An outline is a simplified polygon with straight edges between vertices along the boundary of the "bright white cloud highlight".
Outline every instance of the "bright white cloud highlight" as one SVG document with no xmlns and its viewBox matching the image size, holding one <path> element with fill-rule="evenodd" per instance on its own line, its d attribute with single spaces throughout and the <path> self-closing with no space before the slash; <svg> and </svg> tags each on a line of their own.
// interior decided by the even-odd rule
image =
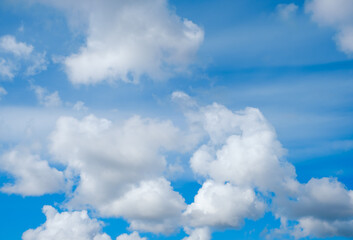
<svg viewBox="0 0 353 240">
<path fill-rule="evenodd" d="M 312 19 L 316 22 L 321 25 L 325 25 L 330 26 L 336 29 L 337 33 L 335 37 L 336 42 L 340 50 L 349 55 L 353 55 L 353 13 L 353 2 L 350 0 L 334 0 L 336 1 L 328 0 L 306 0 L 306 11 L 312 15 Z"/>
<path fill-rule="evenodd" d="M 14 183 L 8 183 L 1 187 L 1 192 L 12 194 L 19 194 L 25 196 L 38 196 L 49 193 L 54 193 L 64 191 L 65 187 L 65 182 L 63 173 L 49 166 L 47 161 L 43 160 L 37 155 L 32 154 L 25 149 L 16 149 L 2 155 L 0 158 L 0 169 L 10 174 L 15 178 Z"/>
<path fill-rule="evenodd" d="M 71 16 L 80 14 L 74 21 L 83 21 L 84 25 L 88 25 L 86 44 L 80 48 L 77 53 L 67 57 L 64 61 L 66 71 L 71 82 L 75 84 L 93 84 L 105 81 L 121 80 L 127 82 L 138 82 L 140 77 L 147 76 L 155 80 L 167 78 L 178 72 L 186 71 L 188 65 L 194 61 L 195 54 L 203 40 L 203 30 L 191 21 L 179 17 L 169 8 L 167 0 L 154 0 L 114 1 L 108 0 L 100 1 L 94 0 L 88 1 L 64 1 L 56 2 L 40 0 L 41 2 L 55 6 L 65 10 Z"/>
<path fill-rule="evenodd" d="M 95 219 L 91 219 L 88 215 L 86 211 L 65 212 L 59 213 L 57 210 L 50 206 L 43 206 L 43 212 L 46 217 L 46 222 L 42 225 L 35 229 L 31 229 L 24 232 L 22 236 L 22 240 L 62 240 L 66 239 L 85 240 L 112 240 L 107 234 L 101 232 L 102 227 L 102 223 L 101 223 Z"/>
</svg>

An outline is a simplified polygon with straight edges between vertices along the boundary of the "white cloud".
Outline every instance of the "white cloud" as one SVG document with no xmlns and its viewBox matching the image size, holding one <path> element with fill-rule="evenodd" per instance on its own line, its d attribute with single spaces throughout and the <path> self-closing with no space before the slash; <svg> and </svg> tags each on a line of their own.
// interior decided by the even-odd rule
<svg viewBox="0 0 353 240">
<path fill-rule="evenodd" d="M 7 95 L 7 91 L 2 87 L 0 87 L 0 101 L 1 99 L 4 95 Z"/>
<path fill-rule="evenodd" d="M 40 104 L 46 107 L 58 107 L 62 105 L 62 102 L 59 95 L 57 91 L 56 91 L 52 93 L 48 93 L 48 90 L 42 87 L 36 85 L 32 85 L 31 88 L 33 89 Z"/>
<path fill-rule="evenodd" d="M 123 121 L 114 122 L 91 115 L 79 120 L 72 117 L 60 117 L 50 137 L 50 158 L 66 167 L 64 174 L 68 186 L 74 186 L 68 194 L 64 206 L 70 210 L 92 209 L 100 217 L 121 217 L 128 221 L 132 230 L 167 234 L 182 226 L 190 236 L 184 240 L 209 240 L 212 230 L 240 228 L 246 219 L 258 220 L 268 210 L 283 223 L 278 234 L 290 234 L 301 237 L 351 236 L 353 213 L 353 193 L 334 178 L 311 179 L 308 183 L 301 183 L 297 181 L 294 167 L 284 159 L 285 151 L 277 139 L 275 131 L 258 109 L 250 108 L 234 112 L 221 105 L 215 103 L 207 106 L 199 106 L 195 101 L 183 92 L 173 93 L 173 99 L 184 105 L 185 116 L 190 125 L 186 134 L 180 130 L 170 121 L 143 118 L 135 116 Z M 23 184 L 37 181 L 40 183 L 21 187 L 21 195 L 25 189 L 38 195 L 55 190 L 49 181 L 38 180 L 42 174 L 51 176 L 60 175 L 59 179 L 64 179 L 63 174 L 52 167 L 38 156 L 15 150 L 4 156 L 2 163 L 17 180 L 24 176 L 26 181 L 14 183 Z M 166 178 L 167 168 L 171 164 L 167 160 L 168 155 L 183 154 L 188 150 L 192 150 L 190 162 L 190 167 L 199 178 L 202 186 L 190 205 L 186 205 L 181 195 L 173 190 L 171 184 Z M 199 144 L 194 150 L 188 138 L 191 133 L 205 138 L 197 138 Z M 136 237 L 136 233 L 119 237 Z M 13 116 L 20 116 L 15 111 Z"/>
<path fill-rule="evenodd" d="M 47 69 L 48 62 L 46 58 L 46 54 L 45 52 L 43 53 L 33 53 L 31 56 L 29 64 L 25 72 L 25 75 L 30 76 L 36 75 L 37 74 Z"/>
<path fill-rule="evenodd" d="M 131 223 L 130 228 L 136 230 L 158 233 L 172 233 L 176 227 L 180 225 L 180 221 L 181 213 L 186 207 L 184 200 L 177 192 L 174 192 L 168 181 L 163 178 L 158 178 L 160 179 L 143 181 L 137 186 L 133 186 L 131 190 L 127 191 L 121 198 L 117 199 L 108 205 L 101 206 L 100 209 L 101 214 L 108 216 L 112 214 L 119 216 L 122 216 Z"/>
<path fill-rule="evenodd" d="M 76 111 L 87 111 L 88 109 L 85 105 L 85 103 L 81 101 L 77 101 L 73 106 L 73 109 Z"/>
<path fill-rule="evenodd" d="M 183 238 L 183 240 L 210 240 L 211 238 L 211 234 L 209 229 L 205 227 L 206 228 L 199 228 L 192 230 L 188 230 L 186 231 L 190 236 Z"/>
<path fill-rule="evenodd" d="M 328 0 L 306 0 L 306 12 L 311 14 L 313 21 L 314 21 L 321 25 L 325 25 L 333 27 L 337 32 L 335 39 L 338 46 L 340 50 L 349 55 L 353 55 L 353 42 L 352 44 L 353 36 L 353 13 L 353 2 L 350 0 L 334 0 L 336 1 Z"/>
<path fill-rule="evenodd" d="M 95 219 L 91 219 L 88 215 L 86 211 L 66 212 L 60 213 L 51 206 L 43 206 L 43 212 L 46 216 L 46 222 L 42 225 L 35 229 L 30 229 L 23 233 L 22 238 L 24 240 L 62 240 L 66 239 L 85 240 L 112 240 L 107 234 L 101 232 L 102 228 L 102 223 L 101 223 Z"/>
<path fill-rule="evenodd" d="M 10 63 L 9 62 L 2 58 L 0 58 L 0 75 L 3 77 L 8 79 L 12 79 L 14 76 L 14 66 Z"/>
<path fill-rule="evenodd" d="M 331 237 L 336 236 L 353 237 L 353 190 L 347 190 L 343 184 L 337 181 L 337 179 L 324 178 L 318 179 L 313 178 L 308 183 L 300 185 L 296 194 L 288 198 L 287 196 L 284 198 L 275 199 L 277 208 L 275 212 L 286 219 L 297 220 L 298 223 L 292 232 L 293 236 L 300 237 L 312 236 L 321 237 Z"/>
<path fill-rule="evenodd" d="M 223 106 L 216 104 L 200 108 L 199 118 L 210 139 L 209 143 L 202 146 L 195 152 L 190 161 L 191 167 L 195 173 L 205 177 L 209 177 L 219 182 L 229 181 L 238 186 L 250 187 L 255 186 L 264 191 L 274 191 L 282 187 L 279 185 L 291 182 L 295 175 L 294 167 L 283 159 L 285 151 L 277 139 L 275 131 L 268 123 L 259 110 L 252 108 L 248 108 L 243 111 L 233 113 Z"/>
<path fill-rule="evenodd" d="M 74 181 L 78 175 L 79 179 L 77 187 L 68 203 L 68 207 L 78 208 L 93 207 L 100 214 L 107 217 L 111 216 L 128 218 L 133 229 L 155 232 L 170 232 L 172 228 L 177 227 L 177 219 L 184 207 L 184 201 L 179 194 L 173 191 L 169 182 L 161 177 L 166 166 L 166 161 L 160 150 L 179 150 L 184 148 L 179 130 L 169 121 L 160 121 L 149 119 L 145 119 L 135 116 L 120 124 L 115 124 L 105 119 L 99 119 L 92 115 L 80 121 L 70 117 L 63 117 L 58 120 L 56 129 L 51 136 L 51 151 L 57 160 L 67 166 L 66 174 L 68 178 Z M 139 202 L 146 197 L 145 201 Z"/>
<path fill-rule="evenodd" d="M 86 43 L 77 53 L 67 57 L 64 62 L 67 74 L 73 84 L 93 84 L 105 81 L 121 80 L 127 82 L 137 82 L 141 76 L 147 76 L 153 79 L 162 79 L 167 78 L 178 72 L 186 71 L 188 65 L 192 63 L 197 50 L 203 40 L 203 31 L 197 25 L 186 19 L 182 19 L 171 10 L 166 0 L 156 0 L 114 1 L 108 0 L 100 1 L 94 0 L 88 1 L 65 1 L 55 2 L 44 0 L 37 1 L 52 5 L 65 10 L 71 16 L 79 14 L 75 21 L 82 21 L 88 26 Z"/>
<path fill-rule="evenodd" d="M 116 240 L 147 240 L 147 238 L 143 237 L 142 239 L 137 232 L 134 232 L 130 234 L 123 234 L 117 237 Z"/>
<path fill-rule="evenodd" d="M 295 226 L 295 230 L 291 233 L 297 238 L 313 237 L 324 238 L 339 236 L 341 236 L 349 238 L 353 238 L 353 220 L 343 221 L 337 220 L 331 221 L 323 220 L 307 217 L 308 218 L 303 218 L 299 220 L 299 224 Z"/>
<path fill-rule="evenodd" d="M 25 76 L 32 76 L 37 74 L 42 71 L 46 70 L 48 62 L 47 62 L 45 53 L 39 53 L 34 51 L 34 47 L 23 42 L 17 41 L 15 37 L 10 35 L 6 35 L 1 37 L 0 38 L 0 54 L 5 56 L 0 57 L 0 75 L 10 79 L 14 78 L 19 71 L 23 70 Z"/>
<path fill-rule="evenodd" d="M 277 14 L 283 19 L 288 19 L 294 16 L 296 13 L 298 9 L 298 6 L 296 4 L 292 3 L 288 4 L 278 4 L 276 8 Z"/>
<path fill-rule="evenodd" d="M 5 35 L 0 38 L 0 49 L 2 49 L 4 51 L 9 52 L 17 56 L 22 57 L 27 57 L 31 54 L 33 50 L 33 46 L 32 45 L 28 45 L 25 43 L 21 42 L 17 42 L 17 41 L 14 36 L 9 35 Z"/>
<path fill-rule="evenodd" d="M 188 207 L 184 214 L 188 222 L 188 226 L 199 227 L 214 227 L 219 229 L 236 228 L 240 228 L 243 224 L 245 218 L 255 220 L 259 218 L 264 214 L 265 204 L 259 199 L 251 188 L 241 188 L 233 186 L 229 183 L 223 184 L 213 182 L 215 181 L 208 180 L 203 185 L 195 197 L 194 202 L 190 205 Z"/>
<path fill-rule="evenodd" d="M 43 160 L 37 155 L 31 154 L 28 150 L 19 148 L 9 151 L 1 156 L 0 169 L 10 174 L 15 178 L 14 183 L 9 183 L 2 186 L 0 190 L 5 193 L 14 194 L 19 194 L 25 196 L 37 196 L 49 193 L 54 193 L 66 190 L 65 189 L 65 182 L 63 173 L 49 166 L 47 161 Z"/>
<path fill-rule="evenodd" d="M 314 236 L 320 237 L 343 236 L 348 237 L 352 236 L 351 226 L 353 219 L 353 192 L 335 179 L 324 178 L 320 179 L 311 179 L 307 184 L 302 184 L 297 181 L 294 167 L 283 158 L 285 151 L 277 139 L 275 132 L 258 109 L 248 108 L 242 111 L 232 112 L 222 105 L 214 104 L 203 107 L 190 107 L 186 110 L 186 114 L 191 124 L 199 124 L 208 137 L 208 141 L 195 151 L 190 161 L 191 168 L 195 173 L 204 177 L 206 181 L 195 197 L 194 203 L 190 204 L 184 214 L 187 227 L 239 228 L 245 219 L 258 219 L 263 213 L 267 203 L 272 202 L 267 208 L 272 210 L 274 215 L 282 220 L 282 229 L 274 231 L 278 234 L 290 234 L 301 237 Z M 178 93 L 174 95 L 182 99 L 188 99 L 186 95 Z M 255 192 L 259 192 L 265 200 L 261 200 L 256 196 Z M 293 226 L 287 225 L 287 221 L 298 222 Z M 187 108 L 189 101 L 182 101 Z"/>
</svg>

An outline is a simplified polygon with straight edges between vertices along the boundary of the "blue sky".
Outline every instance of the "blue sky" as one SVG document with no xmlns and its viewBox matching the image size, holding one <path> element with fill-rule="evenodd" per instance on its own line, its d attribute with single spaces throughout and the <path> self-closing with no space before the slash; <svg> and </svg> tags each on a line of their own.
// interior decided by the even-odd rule
<svg viewBox="0 0 353 240">
<path fill-rule="evenodd" d="M 53 2 L 45 0 L 17 1 L 3 0 L 0 6 L 0 239 L 13 240 L 53 239 L 104 240 L 176 239 L 185 240 L 234 239 L 348 239 L 353 237 L 353 120 L 353 3 L 349 0 L 248 1 L 182 0 L 136 0 L 127 2 L 119 0 L 86 0 Z"/>
</svg>

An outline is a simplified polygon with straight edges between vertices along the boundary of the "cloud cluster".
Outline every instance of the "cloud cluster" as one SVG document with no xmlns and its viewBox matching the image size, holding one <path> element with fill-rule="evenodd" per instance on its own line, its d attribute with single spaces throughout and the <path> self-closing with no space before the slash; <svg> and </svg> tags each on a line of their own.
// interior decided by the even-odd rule
<svg viewBox="0 0 353 240">
<path fill-rule="evenodd" d="M 311 237 L 352 236 L 353 208 L 353 191 L 349 190 L 336 179 L 328 178 L 312 179 L 305 183 L 300 183 L 296 178 L 295 167 L 284 159 L 285 151 L 277 139 L 275 131 L 258 109 L 252 108 L 234 112 L 222 105 L 216 103 L 206 106 L 200 106 L 189 96 L 182 92 L 174 92 L 171 98 L 182 105 L 189 126 L 186 131 L 179 130 L 171 121 L 151 119 L 135 116 L 119 122 L 114 122 L 91 115 L 81 119 L 70 117 L 60 117 L 50 137 L 49 151 L 51 159 L 66 168 L 62 172 L 52 167 L 38 156 L 20 151 L 16 149 L 2 156 L 1 169 L 14 176 L 16 183 L 2 187 L 4 192 L 26 195 L 37 195 L 66 190 L 67 198 L 63 206 L 70 211 L 55 215 L 68 216 L 79 213 L 71 211 L 90 209 L 99 217 L 122 217 L 129 222 L 131 230 L 168 234 L 182 227 L 188 235 L 184 240 L 210 240 L 212 231 L 241 228 L 246 219 L 255 221 L 263 216 L 265 212 L 270 212 L 281 221 L 280 229 L 270 230 L 270 234 L 289 234 L 298 238 Z M 165 176 L 168 164 L 169 153 L 178 153 L 185 154 L 186 150 L 190 156 L 190 168 L 202 185 L 195 196 L 193 202 L 187 205 L 180 193 L 175 191 Z M 31 230 L 23 236 L 37 233 L 47 237 L 51 228 L 43 225 L 36 230 Z M 121 235 L 119 239 L 141 239 L 136 232 L 129 235 Z"/>
<path fill-rule="evenodd" d="M 63 117 L 58 120 L 56 129 L 51 136 L 51 153 L 57 161 L 67 166 L 65 173 L 72 183 L 77 185 L 68 203 L 69 208 L 83 208 L 90 207 L 96 209 L 101 216 L 112 217 L 123 217 L 129 221 L 132 229 L 153 232 L 172 232 L 178 224 L 181 212 L 185 207 L 184 200 L 178 193 L 174 192 L 168 181 L 161 176 L 166 166 L 166 161 L 161 151 L 181 150 L 184 148 L 180 132 L 170 121 L 159 121 L 148 119 L 143 119 L 137 116 L 131 118 L 119 125 L 104 119 L 100 119 L 92 115 L 81 120 L 69 117 Z"/>
<path fill-rule="evenodd" d="M 344 185 L 336 180 L 327 178 L 313 179 L 303 184 L 297 181 L 294 166 L 284 159 L 285 151 L 277 139 L 275 131 L 258 109 L 248 108 L 242 111 L 233 112 L 221 105 L 215 103 L 204 107 L 195 107 L 188 96 L 179 92 L 174 94 L 172 98 L 192 110 L 186 110 L 186 115 L 191 125 L 199 124 L 208 137 L 208 141 L 196 150 L 190 160 L 190 165 L 195 174 L 206 179 L 196 196 L 193 203 L 188 206 L 184 214 L 188 221 L 188 227 L 195 227 L 195 231 L 199 229 L 240 228 L 245 218 L 255 220 L 261 217 L 266 210 L 272 211 L 273 215 L 281 219 L 283 232 L 300 238 L 310 236 L 324 237 L 337 236 L 351 237 L 353 233 L 351 226 L 353 219 L 353 192 L 345 189 Z M 294 226 L 288 227 L 288 221 L 294 221 Z M 200 236 L 194 238 L 209 239 L 207 235 Z M 190 238 L 193 239 L 192 232 Z"/>
<path fill-rule="evenodd" d="M 347 54 L 351 56 L 353 53 L 353 14 L 352 16 L 353 8 L 353 2 L 349 0 L 337 0 L 333 1 L 329 0 L 306 0 L 305 7 L 307 12 L 311 15 L 313 20 L 319 24 L 333 27 L 337 32 L 335 39 L 338 46 L 340 50 Z"/>
<path fill-rule="evenodd" d="M 70 17 L 71 21 L 84 23 L 87 28 L 85 32 L 87 36 L 85 45 L 80 48 L 78 52 L 67 57 L 64 61 L 66 71 L 71 82 L 75 84 L 93 84 L 104 81 L 121 80 L 127 82 L 137 82 L 141 76 L 146 76 L 153 79 L 165 79 L 176 73 L 186 71 L 189 64 L 193 63 L 196 52 L 203 40 L 203 30 L 191 21 L 179 17 L 169 8 L 167 0 L 153 0 L 115 1 L 109 0 L 99 1 L 95 0 L 85 1 L 64 1 L 56 2 L 44 0 L 38 0 L 40 2 L 54 6 L 64 10 Z"/>
<path fill-rule="evenodd" d="M 13 79 L 18 73 L 21 68 L 23 68 L 24 75 L 31 76 L 36 74 L 46 69 L 47 61 L 45 57 L 45 53 L 41 53 L 35 52 L 33 46 L 25 43 L 17 41 L 15 37 L 11 35 L 7 35 L 0 37 L 0 76 L 6 79 Z"/>
</svg>

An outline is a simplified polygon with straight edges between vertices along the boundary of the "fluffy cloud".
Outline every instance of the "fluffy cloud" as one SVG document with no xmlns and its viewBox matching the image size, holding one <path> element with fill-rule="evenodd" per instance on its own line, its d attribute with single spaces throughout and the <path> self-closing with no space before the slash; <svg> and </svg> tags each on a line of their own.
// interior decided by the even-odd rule
<svg viewBox="0 0 353 240">
<path fill-rule="evenodd" d="M 201 107 L 189 104 L 192 99 L 185 94 L 179 92 L 172 95 L 173 99 L 184 105 L 189 122 L 193 125 L 197 124 L 201 126 L 198 130 L 205 131 L 208 141 L 196 150 L 191 158 L 190 163 L 192 170 L 206 180 L 196 196 L 193 203 L 189 205 L 184 214 L 188 226 L 200 228 L 204 227 L 219 228 L 239 228 L 244 219 L 257 219 L 262 216 L 266 208 L 265 202 L 271 203 L 268 207 L 276 217 L 281 218 L 282 228 L 277 233 L 293 235 L 297 237 L 315 236 L 319 237 L 342 236 L 348 237 L 352 236 L 353 207 L 353 192 L 345 188 L 343 184 L 334 179 L 325 178 L 319 179 L 312 179 L 307 183 L 303 184 L 297 181 L 294 167 L 283 158 L 285 152 L 278 140 L 274 130 L 258 109 L 248 108 L 242 111 L 233 112 L 221 105 L 217 104 Z M 294 226 L 288 225 L 288 221 L 295 222 Z M 260 193 L 261 198 L 254 193 Z"/>
<path fill-rule="evenodd" d="M 57 91 L 53 92 L 54 93 L 49 93 L 48 90 L 42 87 L 36 85 L 32 85 L 31 87 L 35 93 L 38 100 L 40 104 L 46 107 L 58 107 L 62 105 L 62 102 L 59 95 Z"/>
<path fill-rule="evenodd" d="M 77 53 L 67 57 L 64 61 L 67 74 L 73 84 L 93 84 L 103 81 L 121 80 L 127 82 L 137 82 L 141 76 L 147 76 L 153 79 L 165 79 L 178 72 L 185 71 L 188 65 L 192 63 L 196 52 L 203 39 L 203 31 L 194 23 L 186 19 L 182 19 L 171 10 L 166 0 L 152 0 L 116 1 L 108 0 L 100 1 L 94 0 L 88 1 L 64 1 L 56 2 L 44 0 L 39 0 L 39 2 L 53 5 L 64 10 L 71 16 L 79 14 L 75 21 L 82 21 L 88 26 L 86 43 Z"/>
<path fill-rule="evenodd" d="M 183 149 L 180 132 L 170 121 L 159 121 L 137 117 L 133 117 L 118 125 L 104 119 L 99 119 L 92 115 L 80 121 L 70 117 L 63 117 L 58 120 L 56 129 L 51 136 L 51 151 L 54 157 L 61 163 L 67 166 L 66 175 L 77 186 L 69 202 L 67 207 L 78 208 L 92 207 L 97 210 L 99 214 L 106 216 L 123 217 L 130 221 L 132 229 L 154 232 L 171 232 L 178 224 L 178 218 L 185 207 L 183 198 L 171 188 L 170 183 L 161 177 L 166 166 L 166 161 L 160 150 L 172 150 Z M 74 181 L 79 177 L 78 183 Z"/>
<path fill-rule="evenodd" d="M 123 234 L 117 237 L 116 240 L 147 240 L 147 238 L 143 237 L 145 238 L 141 238 L 137 232 L 134 232 L 128 235 L 129 234 Z"/>
<path fill-rule="evenodd" d="M 338 33 L 337 33 L 335 38 L 337 44 L 341 51 L 349 55 L 353 55 L 353 14 L 352 16 L 353 8 L 353 2 L 349 0 L 337 0 L 333 1 L 329 0 L 306 0 L 306 11 L 312 15 L 312 19 L 316 22 L 321 25 L 325 25 L 330 26 L 336 29 Z"/>
<path fill-rule="evenodd" d="M 3 57 L 0 57 L 0 75 L 6 78 L 11 79 L 15 77 L 15 76 L 21 68 L 24 68 L 23 71 L 26 76 L 32 76 L 46 69 L 47 65 L 47 61 L 45 57 L 46 53 L 39 53 L 34 51 L 34 47 L 23 42 L 17 41 L 15 37 L 10 35 L 7 35 L 0 37 L 0 56 L 3 55 Z"/>
<path fill-rule="evenodd" d="M 297 220 L 298 223 L 292 232 L 293 236 L 300 237 L 312 236 L 321 237 L 331 237 L 336 236 L 353 237 L 353 190 L 347 190 L 343 184 L 337 181 L 337 179 L 324 178 L 318 179 L 313 178 L 307 184 L 301 184 L 295 195 L 290 198 L 286 197 L 285 199 L 275 199 L 277 208 L 276 213 L 287 219 Z"/>
<path fill-rule="evenodd" d="M 209 229 L 205 227 L 206 228 L 198 228 L 191 231 L 192 230 L 186 230 L 186 232 L 190 235 L 187 237 L 183 238 L 183 240 L 210 240 L 211 238 L 211 234 Z"/>
<path fill-rule="evenodd" d="M 205 177 L 209 177 L 219 182 L 229 181 L 238 186 L 252 187 L 255 186 L 264 191 L 277 191 L 281 184 L 291 183 L 295 175 L 294 167 L 284 160 L 283 156 L 285 152 L 278 140 L 277 140 L 275 131 L 268 123 L 259 110 L 252 108 L 248 108 L 243 111 L 233 113 L 222 105 L 216 104 L 211 105 L 201 108 L 198 116 L 204 129 L 209 136 L 209 143 L 201 146 L 194 154 L 191 159 L 190 164 L 194 172 Z"/>
<path fill-rule="evenodd" d="M 196 196 L 194 202 L 190 205 L 188 207 L 184 214 L 190 226 L 197 227 L 209 226 L 221 229 L 230 228 L 240 228 L 242 225 L 245 218 L 256 220 L 263 215 L 265 208 L 265 204 L 260 200 L 258 198 L 252 189 L 244 189 L 234 186 L 229 183 L 225 184 L 221 184 L 208 180 L 203 185 Z"/>
<path fill-rule="evenodd" d="M 91 219 L 88 215 L 86 211 L 66 212 L 60 213 L 51 206 L 43 206 L 43 212 L 46 217 L 46 222 L 38 228 L 34 229 L 30 229 L 23 233 L 22 238 L 24 240 L 63 240 L 67 239 L 84 240 L 112 240 L 107 234 L 101 232 L 102 224 L 95 219 Z"/>
<path fill-rule="evenodd" d="M 329 178 L 313 179 L 306 183 L 301 183 L 297 180 L 294 167 L 284 159 L 285 151 L 277 139 L 275 131 L 258 109 L 250 108 L 240 111 L 234 112 L 221 105 L 215 103 L 207 106 L 200 106 L 185 93 L 177 92 L 172 95 L 172 99 L 184 105 L 183 109 L 190 125 L 188 129 L 191 133 L 186 134 L 173 125 L 171 121 L 162 121 L 134 116 L 124 121 L 114 122 L 90 115 L 80 120 L 72 117 L 60 117 L 50 137 L 50 154 L 54 160 L 66 167 L 64 174 L 49 166 L 48 162 L 24 151 L 13 151 L 2 157 L 1 167 L 18 179 L 13 186 L 22 186 L 11 192 L 26 195 L 39 195 L 47 192 L 62 191 L 66 179 L 66 186 L 73 186 L 67 197 L 64 207 L 70 210 L 93 209 L 97 216 L 110 217 L 121 217 L 129 222 L 131 230 L 168 234 L 181 226 L 189 236 L 184 240 L 210 240 L 211 230 L 241 228 L 245 219 L 258 220 L 266 211 L 270 211 L 283 223 L 278 233 L 290 234 L 296 237 L 316 236 L 320 237 L 341 236 L 352 237 L 353 205 L 353 193 L 337 180 Z M 182 196 L 173 190 L 170 182 L 164 176 L 168 167 L 167 154 L 184 153 L 191 149 L 190 168 L 203 183 L 191 204 L 186 205 Z M 127 238 L 140 237 L 135 234 L 119 236 Z M 199 146 L 193 148 L 195 139 L 198 139 Z M 31 192 L 25 194 L 23 188 Z M 44 231 L 42 226 L 38 232 Z"/>
<path fill-rule="evenodd" d="M 3 192 L 13 194 L 13 193 L 25 196 L 37 196 L 49 193 L 53 193 L 63 191 L 65 188 L 65 182 L 63 173 L 49 166 L 47 161 L 40 159 L 39 155 L 34 155 L 24 149 L 16 149 L 2 155 L 0 159 L 0 169 L 10 174 L 14 177 L 15 181 L 13 184 L 5 184 L 0 190 Z"/>
</svg>

